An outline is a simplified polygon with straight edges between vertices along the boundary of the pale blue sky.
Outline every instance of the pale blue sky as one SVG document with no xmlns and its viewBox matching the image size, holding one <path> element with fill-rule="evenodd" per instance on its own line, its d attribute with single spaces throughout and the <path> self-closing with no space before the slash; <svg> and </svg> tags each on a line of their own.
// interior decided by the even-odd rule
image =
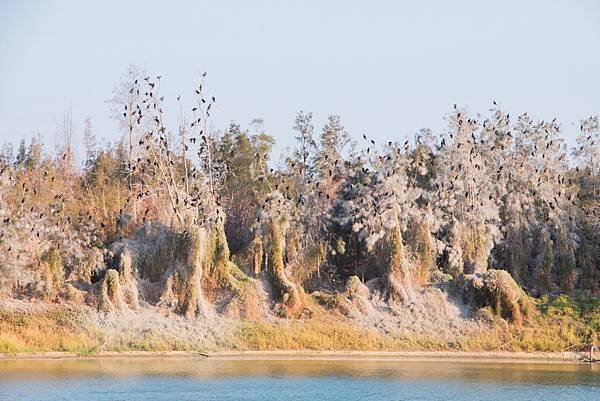
<svg viewBox="0 0 600 401">
<path fill-rule="evenodd" d="M 550 119 L 556 116 L 563 122 L 564 135 L 573 139 L 580 118 L 600 111 L 600 2 L 590 1 L 328 1 L 197 1 L 193 2 L 159 1 L 0 1 L 0 142 L 15 141 L 39 131 L 51 146 L 55 141 L 55 126 L 66 107 L 72 107 L 77 130 L 75 141 L 80 141 L 84 117 L 91 116 L 97 136 L 114 140 L 119 136 L 116 123 L 108 118 L 108 107 L 105 102 L 128 63 L 134 62 L 163 77 L 162 91 L 173 104 L 178 93 L 191 102 L 192 90 L 202 72 L 208 70 L 208 89 L 218 97 L 213 124 L 220 129 L 233 120 L 245 126 L 255 117 L 263 118 L 267 129 L 279 143 L 276 158 L 292 136 L 291 124 L 298 109 L 313 111 L 320 126 L 328 114 L 340 114 L 348 131 L 357 139 L 363 132 L 382 141 L 413 135 L 420 127 L 431 127 L 437 135 L 445 126 L 443 118 L 455 103 L 468 106 L 472 111 L 486 112 L 494 99 L 512 113 L 528 112 L 537 117 Z"/>
</svg>

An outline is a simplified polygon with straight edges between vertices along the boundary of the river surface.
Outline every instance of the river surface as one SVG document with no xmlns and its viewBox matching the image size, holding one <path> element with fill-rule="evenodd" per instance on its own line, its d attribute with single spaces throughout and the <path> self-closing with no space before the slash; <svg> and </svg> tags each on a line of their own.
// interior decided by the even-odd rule
<svg viewBox="0 0 600 401">
<path fill-rule="evenodd" d="M 106 358 L 102 359 L 63 360 L 0 360 L 0 400 L 59 400 L 63 401 L 112 400 L 152 401 L 157 400 L 359 400 L 483 400 L 488 401 L 499 400 L 528 401 L 545 400 L 600 400 L 600 365 L 581 364 L 501 363 L 484 362 L 352 360 L 241 360 L 202 358 Z"/>
</svg>

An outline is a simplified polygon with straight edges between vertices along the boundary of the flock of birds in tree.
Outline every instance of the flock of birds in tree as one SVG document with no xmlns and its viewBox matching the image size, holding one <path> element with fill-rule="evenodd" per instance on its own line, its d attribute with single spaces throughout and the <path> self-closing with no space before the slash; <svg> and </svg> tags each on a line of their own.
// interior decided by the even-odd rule
<svg viewBox="0 0 600 401">
<path fill-rule="evenodd" d="M 161 76 L 157 76 L 155 81 L 146 76 L 133 82 L 124 100 L 122 116 L 129 130 L 129 159 L 126 166 L 131 191 L 119 213 L 116 224 L 123 221 L 124 211 L 132 207 L 132 203 L 154 195 L 158 185 L 165 189 L 173 212 L 179 217 L 182 210 L 196 210 L 193 224 L 220 223 L 225 218 L 216 184 L 231 171 L 226 160 L 215 161 L 206 125 L 216 101 L 216 97 L 205 98 L 202 85 L 195 88 L 196 104 L 191 110 L 193 119 L 187 123 L 180 96 L 176 97 L 181 109 L 179 132 L 175 139 L 165 125 L 163 108 L 164 96 L 158 96 Z M 451 122 L 457 126 L 436 145 L 438 152 L 446 151 L 449 156 L 442 160 L 448 174 L 443 180 L 431 183 L 437 196 L 446 196 L 456 190 L 462 181 L 463 198 L 468 201 L 468 211 L 476 212 L 477 206 L 483 207 L 485 200 L 494 201 L 495 194 L 481 180 L 506 180 L 508 186 L 513 185 L 515 170 L 506 172 L 507 157 L 521 157 L 519 168 L 525 177 L 538 177 L 533 186 L 513 186 L 512 191 L 524 191 L 535 197 L 550 187 L 559 189 L 544 199 L 551 210 L 555 210 L 564 201 L 576 206 L 577 196 L 572 190 L 572 177 L 552 171 L 554 167 L 543 163 L 553 154 L 560 151 L 560 142 L 556 137 L 559 128 L 555 119 L 548 123 L 539 123 L 545 135 L 537 141 L 521 147 L 523 154 L 517 155 L 505 152 L 513 146 L 513 132 L 504 129 L 510 125 L 510 115 L 501 113 L 494 102 L 498 117 L 495 125 L 486 119 L 481 126 L 475 119 L 470 119 L 455 105 Z M 271 168 L 267 174 L 267 155 L 256 153 L 256 161 L 261 173 L 256 177 L 284 195 L 276 200 L 280 207 L 286 201 L 298 207 L 306 205 L 307 199 L 311 197 L 331 203 L 333 195 L 320 185 L 326 180 L 338 182 L 343 181 L 342 172 L 352 168 L 352 162 L 338 158 L 330 161 L 327 153 L 322 158 L 328 167 L 321 174 L 306 175 L 308 166 L 297 160 L 289 161 L 287 171 L 278 172 Z M 419 135 L 412 150 L 408 139 L 401 145 L 390 141 L 383 155 L 379 155 L 375 140 L 362 134 L 365 145 L 355 164 L 363 175 L 378 174 L 385 180 L 409 168 L 423 168 L 427 162 L 408 157 L 410 152 L 416 152 L 422 144 Z M 373 217 L 381 218 L 399 196 L 396 189 L 383 186 L 371 189 Z M 60 216 L 67 200 L 65 194 L 56 194 L 53 202 L 60 202 L 49 211 L 37 211 L 37 218 L 42 220 L 48 212 L 51 216 Z M 37 190 L 22 182 L 22 208 L 28 196 L 37 197 Z M 76 220 L 77 226 L 95 219 L 89 210 L 86 214 L 80 212 Z M 197 147 L 196 153 L 198 164 L 191 162 L 188 153 L 192 147 Z M 590 134 L 579 149 L 596 144 Z M 64 221 L 56 220 L 55 225 L 76 223 L 68 216 Z M 141 215 L 143 222 L 147 220 L 151 210 L 147 207 Z M 45 171 L 44 178 L 52 184 L 56 178 Z M 0 176 L 10 173 L 10 166 L 0 168 Z M 412 203 L 432 201 L 423 198 L 405 200 Z M 526 113 L 518 118 L 524 124 L 529 121 Z M 475 172 L 485 171 L 494 176 L 478 176 Z M 11 217 L 5 217 L 1 223 L 8 226 L 11 222 Z M 558 162 L 566 163 L 564 151 L 558 158 Z M 263 209 L 275 198 L 267 198 L 262 205 Z M 350 191 L 360 184 L 349 182 Z M 64 161 L 72 155 L 66 153 L 61 156 Z M 99 222 L 102 228 L 107 227 L 107 222 Z M 401 190 L 407 193 L 409 183 Z M 547 186 L 551 181 L 558 186 Z M 29 212 L 36 212 L 32 205 Z M 39 231 L 32 234 L 39 238 Z M 496 170 L 489 172 L 491 165 Z"/>
</svg>

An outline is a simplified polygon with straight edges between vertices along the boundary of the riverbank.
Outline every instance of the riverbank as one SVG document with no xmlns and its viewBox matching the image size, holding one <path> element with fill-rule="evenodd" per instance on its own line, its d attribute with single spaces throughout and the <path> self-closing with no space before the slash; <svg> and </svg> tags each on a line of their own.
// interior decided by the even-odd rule
<svg viewBox="0 0 600 401">
<path fill-rule="evenodd" d="M 0 358 L 64 358 L 128 356 L 197 356 L 205 354 L 220 358 L 300 357 L 305 358 L 469 358 L 497 360 L 582 360 L 589 356 L 588 331 L 596 332 L 598 318 L 592 314 L 581 314 L 569 304 L 559 308 L 553 304 L 540 304 L 538 313 L 523 326 L 512 325 L 490 313 L 447 319 L 433 325 L 433 318 L 422 311 L 400 313 L 377 312 L 352 318 L 314 307 L 312 316 L 300 319 L 288 319 L 269 316 L 259 321 L 219 316 L 206 318 L 186 319 L 167 310 L 146 307 L 131 311 L 99 312 L 85 305 L 80 306 L 11 300 L 0 302 Z"/>
<path fill-rule="evenodd" d="M 225 351 L 208 354 L 196 352 L 180 351 L 168 351 L 164 352 L 144 351 L 104 352 L 92 355 L 84 355 L 71 352 L 40 352 L 34 353 L 0 354 L 0 361 L 7 360 L 79 359 L 128 358 L 206 358 L 218 360 L 318 360 L 320 361 L 338 360 L 393 361 L 449 361 L 472 362 L 549 363 L 582 363 L 589 357 L 589 353 L 583 352 L 510 352 L 506 351 L 492 352 L 434 351 L 430 352 L 418 351 L 384 352 L 342 351 L 283 351 Z"/>
</svg>

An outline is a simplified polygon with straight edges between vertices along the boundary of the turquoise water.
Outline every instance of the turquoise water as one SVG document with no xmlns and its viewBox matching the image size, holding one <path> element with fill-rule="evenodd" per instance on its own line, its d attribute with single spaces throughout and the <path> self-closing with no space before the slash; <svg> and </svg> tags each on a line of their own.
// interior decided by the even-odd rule
<svg viewBox="0 0 600 401">
<path fill-rule="evenodd" d="M 600 400 L 600 366 L 554 364 L 457 362 L 422 361 L 417 362 L 380 360 L 228 360 L 192 358 L 114 358 L 113 359 L 0 361 L 0 400 L 59 400 L 63 401 L 116 400 L 150 401 L 155 400 L 290 400 L 482 400 Z"/>
</svg>

